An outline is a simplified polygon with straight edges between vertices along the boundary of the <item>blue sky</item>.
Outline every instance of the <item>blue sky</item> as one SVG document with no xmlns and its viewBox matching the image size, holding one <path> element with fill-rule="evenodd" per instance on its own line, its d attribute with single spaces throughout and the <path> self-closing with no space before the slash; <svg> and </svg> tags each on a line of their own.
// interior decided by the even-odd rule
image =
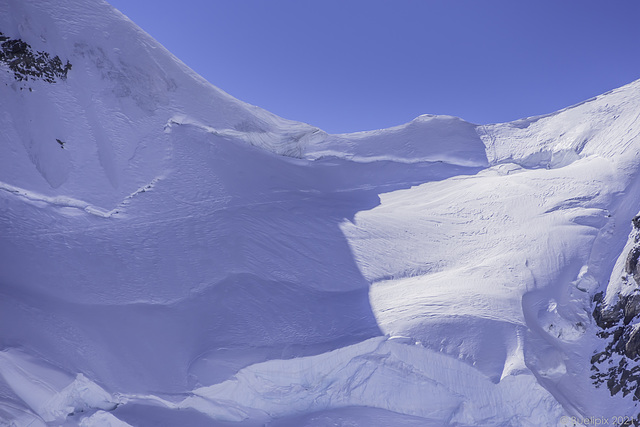
<svg viewBox="0 0 640 427">
<path fill-rule="evenodd" d="M 180 0 L 111 0 L 114 5 L 207 80 L 235 97 L 287 118 L 306 122 L 332 133 L 377 129 L 402 124 L 421 114 L 450 114 L 478 124 L 501 122 L 553 112 L 640 78 L 640 1 L 636 0 L 499 0 Z"/>
</svg>

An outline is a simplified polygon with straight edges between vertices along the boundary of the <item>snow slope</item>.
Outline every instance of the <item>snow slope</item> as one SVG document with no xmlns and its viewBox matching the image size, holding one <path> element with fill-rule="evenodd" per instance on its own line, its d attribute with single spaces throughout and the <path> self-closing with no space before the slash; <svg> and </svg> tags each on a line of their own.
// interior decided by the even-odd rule
<svg viewBox="0 0 640 427">
<path fill-rule="evenodd" d="M 449 116 L 424 116 L 392 129 L 333 136 L 309 125 L 289 121 L 234 99 L 201 79 L 118 12 L 100 0 L 0 0 L 0 31 L 8 41 L 16 40 L 71 65 L 66 75 L 47 82 L 35 73 L 22 81 L 14 69 L 27 52 L 8 48 L 0 59 L 0 274 L 0 420 L 7 425 L 276 425 L 571 425 L 570 417 L 636 416 L 635 402 L 592 385 L 590 358 L 600 344 L 591 315 L 593 294 L 605 287 L 628 239 L 630 219 L 640 210 L 638 186 L 640 81 L 557 113 L 510 123 L 479 126 Z"/>
</svg>

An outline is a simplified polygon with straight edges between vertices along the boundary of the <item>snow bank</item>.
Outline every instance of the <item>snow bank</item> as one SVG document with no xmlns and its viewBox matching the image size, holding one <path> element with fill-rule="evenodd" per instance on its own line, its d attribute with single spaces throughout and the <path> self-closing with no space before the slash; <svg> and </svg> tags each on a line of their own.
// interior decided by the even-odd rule
<svg viewBox="0 0 640 427">
<path fill-rule="evenodd" d="M 79 425 L 81 427 L 132 427 L 131 425 L 125 422 L 120 420 L 111 414 L 107 412 L 102 411 L 98 411 L 89 417 L 83 418 Z"/>
<path fill-rule="evenodd" d="M 509 376 L 496 384 L 473 368 L 458 360 L 417 345 L 409 345 L 382 338 L 377 338 L 317 356 L 286 361 L 273 360 L 241 370 L 234 379 L 212 386 L 194 390 L 194 396 L 185 399 L 179 406 L 185 408 L 193 408 L 206 413 L 213 418 L 240 421 L 259 411 L 270 417 L 280 417 L 352 406 L 383 408 L 397 413 L 467 425 L 496 425 L 506 422 L 521 425 L 554 425 L 564 412 L 552 396 L 538 384 L 532 374 Z"/>
<path fill-rule="evenodd" d="M 456 117 L 423 115 L 404 125 L 380 130 L 328 136 L 325 141 L 315 147 L 310 147 L 306 157 L 315 159 L 328 156 L 343 158 L 359 162 L 370 162 L 386 160 L 407 163 L 430 162 L 443 162 L 465 166 L 487 166 L 487 160 L 484 144 L 477 134 L 475 125 L 466 122 Z"/>
<path fill-rule="evenodd" d="M 16 395 L 36 414 L 45 422 L 64 421 L 66 417 L 75 413 L 98 409 L 113 410 L 117 405 L 117 401 L 108 393 L 83 375 L 79 374 L 74 378 L 64 372 L 49 365 L 45 362 L 32 357 L 17 350 L 11 349 L 0 352 L 0 375 L 4 381 Z"/>
</svg>

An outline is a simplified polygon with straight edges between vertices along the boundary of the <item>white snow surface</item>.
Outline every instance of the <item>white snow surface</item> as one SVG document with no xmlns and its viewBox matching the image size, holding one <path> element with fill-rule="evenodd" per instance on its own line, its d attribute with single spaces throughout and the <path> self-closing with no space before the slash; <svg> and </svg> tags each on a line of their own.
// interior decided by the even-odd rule
<svg viewBox="0 0 640 427">
<path fill-rule="evenodd" d="M 596 345 L 591 296 L 606 286 L 629 236 L 631 218 L 640 210 L 640 81 L 553 114 L 502 124 L 478 126 L 450 116 L 424 116 L 392 129 L 331 136 L 312 126 L 287 120 L 237 100 L 203 80 L 107 3 L 97 0 L 0 0 L 0 32 L 73 64 L 66 80 L 50 83 L 40 80 L 16 81 L 8 66 L 0 61 L 0 375 L 0 426 L 120 426 L 175 425 L 201 426 L 452 425 L 573 425 L 568 418 L 636 416 L 634 403 L 591 385 L 589 361 Z M 203 46 L 203 55 L 216 55 Z"/>
</svg>

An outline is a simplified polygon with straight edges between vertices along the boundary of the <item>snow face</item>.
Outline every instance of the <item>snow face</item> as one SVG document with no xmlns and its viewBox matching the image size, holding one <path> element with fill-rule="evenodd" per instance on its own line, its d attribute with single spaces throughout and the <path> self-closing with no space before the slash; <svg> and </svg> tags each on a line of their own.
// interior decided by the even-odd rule
<svg viewBox="0 0 640 427">
<path fill-rule="evenodd" d="M 424 116 L 392 129 L 331 136 L 309 125 L 289 121 L 234 99 L 201 79 L 119 13 L 102 1 L 8 0 L 0 3 L 0 33 L 29 51 L 71 65 L 63 79 L 17 78 L 6 59 L 0 61 L 0 220 L 0 418 L 9 425 L 221 425 L 532 425 L 557 425 L 568 417 L 636 416 L 634 402 L 592 384 L 590 359 L 601 344 L 591 315 L 592 298 L 620 268 L 631 219 L 640 209 L 638 178 L 640 83 L 636 82 L 558 113 L 511 123 L 477 126 L 449 116 Z M 631 292 L 612 283 L 606 302 Z"/>
<path fill-rule="evenodd" d="M 49 82 L 41 79 L 19 81 L 14 78 L 7 61 L 0 63 L 3 80 L 0 90 L 6 106 L 0 119 L 3 146 L 7 148 L 0 162 L 0 181 L 49 196 L 64 195 L 96 205 L 108 211 L 124 198 L 163 174 L 170 167 L 171 143 L 159 130 L 175 116 L 188 114 L 192 120 L 222 131 L 237 131 L 261 136 L 254 142 L 284 154 L 300 153 L 300 138 L 317 130 L 309 126 L 288 121 L 236 100 L 205 82 L 119 13 L 102 1 L 27 1 L 9 0 L 0 3 L 0 27 L 4 36 L 23 41 L 33 52 L 43 52 L 71 65 L 64 81 Z"/>
<path fill-rule="evenodd" d="M 640 83 L 636 81 L 628 85 L 556 113 L 545 116 L 524 119 L 508 123 L 483 126 L 477 128 L 487 147 L 487 155 L 491 164 L 511 162 L 527 167 L 561 167 L 579 159 L 594 155 L 612 160 L 628 156 L 639 134 L 638 123 L 639 116 L 634 106 L 637 102 L 637 91 Z"/>
</svg>

